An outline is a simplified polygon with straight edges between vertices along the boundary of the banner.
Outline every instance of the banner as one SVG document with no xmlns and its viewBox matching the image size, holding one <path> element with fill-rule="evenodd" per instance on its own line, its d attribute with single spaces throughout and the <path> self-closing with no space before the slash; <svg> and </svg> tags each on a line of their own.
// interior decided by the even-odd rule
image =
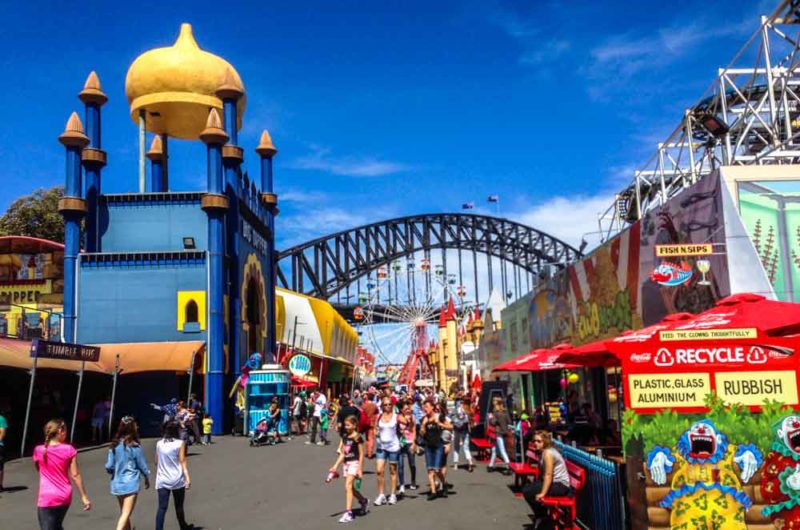
<svg viewBox="0 0 800 530">
<path fill-rule="evenodd" d="M 30 356 L 40 358 L 93 362 L 99 361 L 101 349 L 98 347 L 70 343 L 54 342 L 38 339 L 34 339 L 31 344 L 31 349 Z"/>
</svg>

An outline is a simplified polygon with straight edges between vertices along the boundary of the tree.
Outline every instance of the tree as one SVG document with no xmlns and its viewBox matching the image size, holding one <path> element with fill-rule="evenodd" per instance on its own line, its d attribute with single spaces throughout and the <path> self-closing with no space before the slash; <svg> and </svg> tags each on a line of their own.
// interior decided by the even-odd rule
<svg viewBox="0 0 800 530">
<path fill-rule="evenodd" d="M 63 197 L 64 191 L 63 186 L 57 186 L 49 189 L 39 188 L 31 194 L 17 198 L 0 218 L 0 235 L 17 235 L 35 237 L 63 243 L 64 239 L 64 224 L 62 216 L 58 213 L 58 201 Z"/>
</svg>

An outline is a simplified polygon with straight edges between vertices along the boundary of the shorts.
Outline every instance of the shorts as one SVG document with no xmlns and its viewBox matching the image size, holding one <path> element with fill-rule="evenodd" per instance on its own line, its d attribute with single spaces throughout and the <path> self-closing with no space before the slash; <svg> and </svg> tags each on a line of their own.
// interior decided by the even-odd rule
<svg viewBox="0 0 800 530">
<path fill-rule="evenodd" d="M 376 460 L 389 460 L 390 464 L 399 464 L 400 451 L 388 451 L 381 448 L 376 449 Z"/>
<path fill-rule="evenodd" d="M 439 446 L 437 447 L 425 447 L 425 456 L 426 466 L 428 470 L 437 470 L 443 468 L 444 458 L 444 446 Z"/>
<path fill-rule="evenodd" d="M 104 425 L 105 421 L 104 418 L 92 418 L 91 420 L 91 424 L 92 428 L 97 428 L 102 429 Z"/>
<path fill-rule="evenodd" d="M 355 460 L 356 461 L 344 462 L 343 465 L 343 476 L 347 477 L 348 476 L 358 476 L 360 470 L 360 466 L 359 461 Z"/>
</svg>

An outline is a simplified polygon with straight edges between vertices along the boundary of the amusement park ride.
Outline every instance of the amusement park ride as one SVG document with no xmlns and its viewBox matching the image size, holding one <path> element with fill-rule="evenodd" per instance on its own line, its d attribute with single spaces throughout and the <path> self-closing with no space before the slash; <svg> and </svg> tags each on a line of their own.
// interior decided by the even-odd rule
<svg viewBox="0 0 800 530">
<path fill-rule="evenodd" d="M 616 194 L 614 202 L 599 216 L 598 221 L 603 240 L 607 240 L 641 218 L 645 212 L 664 203 L 670 198 L 721 166 L 752 165 L 783 165 L 800 163 L 800 52 L 800 39 L 796 28 L 800 25 L 800 7 L 797 0 L 784 0 L 771 16 L 761 18 L 761 24 L 727 67 L 719 69 L 716 79 L 696 104 L 685 110 L 680 122 L 667 139 L 657 144 L 657 150 L 646 163 L 634 172 L 634 180 L 628 187 Z"/>
</svg>

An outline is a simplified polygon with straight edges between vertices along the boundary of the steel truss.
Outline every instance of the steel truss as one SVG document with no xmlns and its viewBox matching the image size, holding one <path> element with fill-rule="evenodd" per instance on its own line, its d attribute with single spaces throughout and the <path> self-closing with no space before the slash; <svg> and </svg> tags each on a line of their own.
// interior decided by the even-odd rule
<svg viewBox="0 0 800 530">
<path fill-rule="evenodd" d="M 681 122 L 644 165 L 635 171 L 632 183 L 615 197 L 614 203 L 599 216 L 599 226 L 604 241 L 639 219 L 648 210 L 662 204 L 686 187 L 690 186 L 722 165 L 791 164 L 800 163 L 800 42 L 800 0 L 785 0 L 770 17 L 761 17 L 761 25 L 737 54 L 728 67 L 719 69 L 717 78 L 697 104 L 685 111 Z M 724 126 L 715 130 L 712 117 Z"/>
<path fill-rule="evenodd" d="M 530 227 L 505 219 L 473 214 L 427 214 L 392 219 L 343 231 L 316 239 L 280 252 L 278 258 L 278 281 L 284 287 L 326 300 L 383 266 L 387 266 L 396 260 L 422 252 L 428 257 L 432 249 L 444 249 L 458 249 L 458 270 L 461 275 L 461 251 L 470 251 L 475 264 L 477 252 L 499 258 L 503 264 L 507 262 L 533 275 L 538 274 L 548 265 L 564 266 L 581 255 L 575 248 L 554 237 Z M 478 272 L 474 263 L 476 283 Z M 445 260 L 445 278 L 447 273 Z"/>
</svg>

